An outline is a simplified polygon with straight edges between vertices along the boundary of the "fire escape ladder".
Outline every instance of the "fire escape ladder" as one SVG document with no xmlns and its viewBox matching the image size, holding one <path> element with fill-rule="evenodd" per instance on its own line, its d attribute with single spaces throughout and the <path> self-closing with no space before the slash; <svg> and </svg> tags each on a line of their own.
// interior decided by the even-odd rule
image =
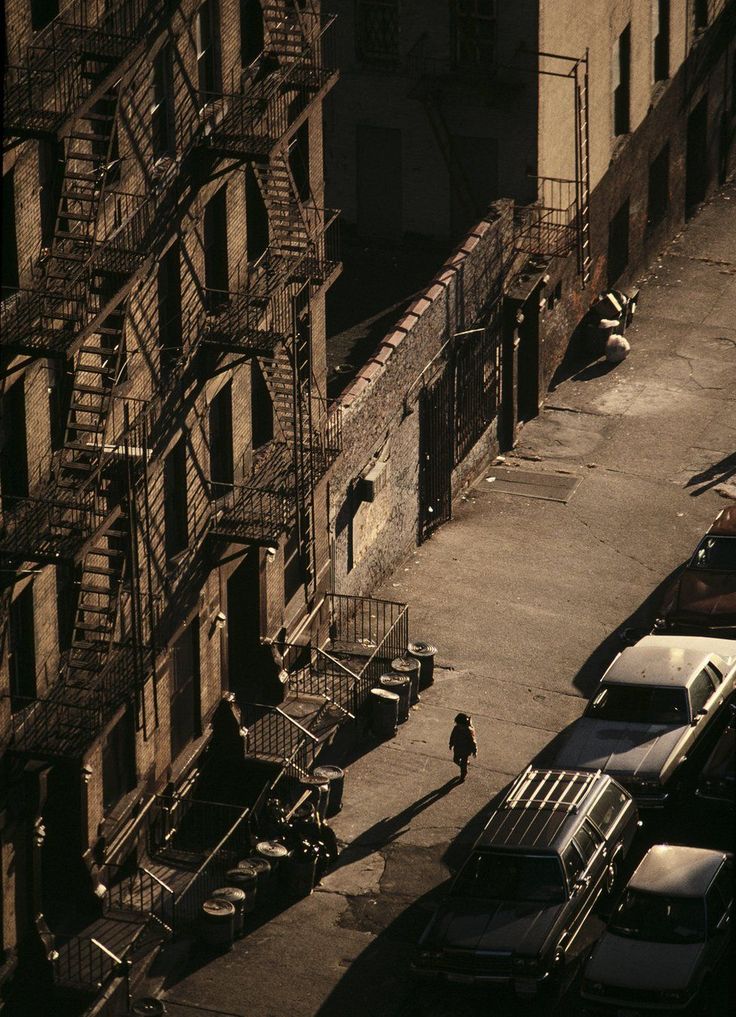
<svg viewBox="0 0 736 1017">
<path fill-rule="evenodd" d="M 576 63 L 575 68 L 576 159 L 577 165 L 578 209 L 578 253 L 579 271 L 584 287 L 588 284 L 591 274 L 591 266 L 590 209 L 590 164 L 589 141 L 588 62 L 587 50 L 585 57 Z"/>
<path fill-rule="evenodd" d="M 253 163 L 254 172 L 268 213 L 270 236 L 269 246 L 277 256 L 293 261 L 304 256 L 309 249 L 310 241 L 306 217 L 296 193 L 284 152 L 278 152 L 268 164 Z"/>
<path fill-rule="evenodd" d="M 95 473 L 100 463 L 104 449 L 104 436 L 114 388 L 124 366 L 125 359 L 124 342 L 124 328 L 127 300 L 105 316 L 103 323 L 87 336 L 75 354 L 72 390 L 64 443 L 57 468 L 57 482 L 60 487 L 83 487 Z"/>
</svg>

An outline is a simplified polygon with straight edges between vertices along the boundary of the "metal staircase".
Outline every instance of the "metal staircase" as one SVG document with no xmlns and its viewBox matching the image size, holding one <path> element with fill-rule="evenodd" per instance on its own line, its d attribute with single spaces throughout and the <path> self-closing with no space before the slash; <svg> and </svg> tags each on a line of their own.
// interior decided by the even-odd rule
<svg viewBox="0 0 736 1017">
<path fill-rule="evenodd" d="M 266 164 L 253 163 L 254 172 L 268 213 L 270 236 L 270 248 L 280 257 L 293 260 L 305 256 L 310 246 L 310 239 L 307 217 L 297 194 L 284 152 L 280 151 Z"/>
</svg>

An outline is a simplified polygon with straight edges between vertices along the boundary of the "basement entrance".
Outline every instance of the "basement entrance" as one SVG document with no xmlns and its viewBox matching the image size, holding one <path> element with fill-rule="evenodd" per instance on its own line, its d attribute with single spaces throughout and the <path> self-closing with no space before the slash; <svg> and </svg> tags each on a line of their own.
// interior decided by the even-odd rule
<svg viewBox="0 0 736 1017">
<path fill-rule="evenodd" d="M 437 527 L 451 518 L 451 478 L 453 462 L 453 429 L 452 398 L 453 377 L 451 371 L 445 369 L 434 382 L 421 391 L 419 403 L 419 442 L 420 464 L 419 493 L 419 542 L 426 540 Z"/>
</svg>

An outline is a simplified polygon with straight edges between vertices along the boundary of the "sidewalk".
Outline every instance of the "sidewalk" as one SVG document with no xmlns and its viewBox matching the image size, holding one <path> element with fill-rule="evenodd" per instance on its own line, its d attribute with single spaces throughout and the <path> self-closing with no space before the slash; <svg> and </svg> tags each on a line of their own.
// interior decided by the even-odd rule
<svg viewBox="0 0 736 1017">
<path fill-rule="evenodd" d="M 165 994 L 168 1012 L 176 1017 L 201 1013 L 242 1017 L 446 1017 L 479 1014 L 480 995 L 457 988 L 418 990 L 408 978 L 407 961 L 432 908 L 433 894 L 479 829 L 489 801 L 563 727 L 579 715 L 596 678 L 621 646 L 621 629 L 653 621 L 660 587 L 688 554 L 725 500 L 736 474 L 736 190 L 733 185 L 712 201 L 670 246 L 644 279 L 629 359 L 608 373 L 591 368 L 558 384 L 539 418 L 526 426 L 508 467 L 542 474 L 558 470 L 579 481 L 567 503 L 499 492 L 490 469 L 455 507 L 454 519 L 412 554 L 378 594 L 410 604 L 411 634 L 439 646 L 435 682 L 395 738 L 349 761 L 344 808 L 333 824 L 345 847 L 339 865 L 314 893 L 239 941 L 232 952 L 182 976 Z M 481 750 L 464 785 L 446 784 L 456 773 L 446 746 L 453 715 L 460 709 L 473 715 Z"/>
</svg>

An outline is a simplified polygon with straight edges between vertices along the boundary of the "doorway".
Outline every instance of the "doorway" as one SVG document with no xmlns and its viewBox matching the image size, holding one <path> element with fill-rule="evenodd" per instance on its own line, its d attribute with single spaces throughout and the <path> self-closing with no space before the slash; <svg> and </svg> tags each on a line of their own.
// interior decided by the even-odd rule
<svg viewBox="0 0 736 1017">
<path fill-rule="evenodd" d="M 686 157 L 686 193 L 685 198 L 686 214 L 690 214 L 694 207 L 705 199 L 708 183 L 707 115 L 707 94 L 700 101 L 689 114 L 687 124 Z"/>
<path fill-rule="evenodd" d="M 251 548 L 227 581 L 227 634 L 228 686 L 241 702 L 261 702 L 260 662 L 262 651 L 260 640 L 261 632 L 261 586 L 259 553 L 257 548 Z"/>
<path fill-rule="evenodd" d="M 453 458 L 453 373 L 446 368 L 435 381 L 422 390 L 419 403 L 419 443 L 420 465 L 419 504 L 419 543 L 427 539 L 436 528 L 451 518 L 451 482 Z"/>
<path fill-rule="evenodd" d="M 539 292 L 536 288 L 520 307 L 522 321 L 518 323 L 517 331 L 518 335 L 516 385 L 517 423 L 522 423 L 538 416 L 539 405 Z"/>
<path fill-rule="evenodd" d="M 41 902 L 43 915 L 52 931 L 74 928 L 85 923 L 95 912 L 95 900 L 88 871 L 83 861 L 82 826 L 81 777 L 78 762 L 61 761 L 56 763 L 48 773 L 42 821 L 45 833 L 41 849 Z"/>
</svg>

